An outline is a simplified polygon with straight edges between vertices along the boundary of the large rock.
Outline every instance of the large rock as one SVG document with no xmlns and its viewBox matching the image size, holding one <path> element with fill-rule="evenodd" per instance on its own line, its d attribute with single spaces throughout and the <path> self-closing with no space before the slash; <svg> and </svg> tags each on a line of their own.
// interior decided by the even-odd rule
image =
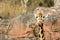
<svg viewBox="0 0 60 40">
<path fill-rule="evenodd" d="M 35 20 L 34 14 L 22 14 L 18 16 L 10 20 L 11 19 L 6 20 L 8 19 L 1 19 L 0 22 L 0 28 L 1 32 L 4 32 L 0 34 L 4 35 L 0 37 L 2 37 L 3 40 L 5 38 L 10 40 L 10 39 L 14 40 L 12 39 L 20 40 L 18 39 L 25 40 L 31 40 L 32 37 L 33 40 L 37 38 L 33 38 L 35 37 L 33 31 L 33 29 L 29 27 L 30 24 L 35 23 L 36 23 L 36 18 Z M 4 37 L 4 38 L 3 39 L 3 37 Z"/>
<path fill-rule="evenodd" d="M 59 22 L 60 24 L 60 19 L 59 15 L 56 15 L 59 13 L 55 14 L 52 13 L 50 16 L 50 17 L 51 18 L 47 17 L 49 19 L 44 21 L 44 27 L 43 25 L 44 31 L 45 39 L 48 40 L 60 40 L 60 28 L 59 30 L 60 26 Z M 55 22 L 54 20 L 55 17 Z M 55 16 L 54 17 L 54 15 L 55 15 Z M 54 21 L 54 22 L 53 23 L 53 21 Z"/>
<path fill-rule="evenodd" d="M 9 38 L 16 38 L 16 39 L 18 38 L 20 39 L 23 40 L 24 38 L 27 38 L 28 39 L 28 38 L 34 38 L 35 36 L 34 36 L 33 29 L 28 26 L 33 23 L 36 23 L 36 20 L 34 16 L 34 14 L 21 14 L 20 16 L 16 17 L 11 20 L 10 24 L 12 28 L 8 33 Z M 25 39 L 26 40 L 26 39 Z M 29 40 L 30 40 L 30 39 Z"/>
</svg>

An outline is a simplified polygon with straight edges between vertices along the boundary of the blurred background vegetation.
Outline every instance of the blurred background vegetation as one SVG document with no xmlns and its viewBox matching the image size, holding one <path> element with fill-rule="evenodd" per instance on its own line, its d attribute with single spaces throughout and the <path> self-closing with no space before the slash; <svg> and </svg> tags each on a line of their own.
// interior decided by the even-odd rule
<svg viewBox="0 0 60 40">
<path fill-rule="evenodd" d="M 54 0 L 0 0 L 0 17 L 5 18 L 12 18 L 19 15 L 23 13 L 32 13 L 33 12 L 35 8 L 40 7 L 49 7 L 54 6 Z"/>
</svg>

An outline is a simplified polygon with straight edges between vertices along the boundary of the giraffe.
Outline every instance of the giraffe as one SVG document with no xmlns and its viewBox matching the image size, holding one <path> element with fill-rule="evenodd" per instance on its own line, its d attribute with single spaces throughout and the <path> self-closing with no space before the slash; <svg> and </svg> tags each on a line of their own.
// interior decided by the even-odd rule
<svg viewBox="0 0 60 40">
<path fill-rule="evenodd" d="M 43 27 L 43 10 L 39 10 L 38 8 L 39 12 L 38 10 L 34 15 L 37 20 L 36 24 L 37 26 L 35 27 L 39 26 L 41 28 L 37 31 L 39 31 L 37 36 L 38 38 L 38 40 L 45 40 L 44 36 Z"/>
</svg>

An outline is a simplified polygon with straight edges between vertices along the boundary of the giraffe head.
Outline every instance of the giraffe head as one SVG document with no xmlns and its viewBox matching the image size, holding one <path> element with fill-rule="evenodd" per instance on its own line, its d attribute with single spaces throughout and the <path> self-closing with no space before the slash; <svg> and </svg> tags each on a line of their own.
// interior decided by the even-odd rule
<svg viewBox="0 0 60 40">
<path fill-rule="evenodd" d="M 42 22 L 42 18 L 44 11 L 40 9 L 36 9 L 35 14 L 34 15 L 37 20 L 37 23 L 41 23 Z"/>
</svg>

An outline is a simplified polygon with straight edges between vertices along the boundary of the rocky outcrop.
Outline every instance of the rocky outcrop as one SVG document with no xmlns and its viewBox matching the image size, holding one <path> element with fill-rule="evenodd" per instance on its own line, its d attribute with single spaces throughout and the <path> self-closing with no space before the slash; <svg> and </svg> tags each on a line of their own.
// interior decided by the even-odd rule
<svg viewBox="0 0 60 40">
<path fill-rule="evenodd" d="M 36 20 L 34 16 L 34 14 L 22 14 L 12 19 L 9 19 L 7 20 L 7 19 L 1 19 L 0 21 L 2 22 L 0 22 L 0 30 L 1 30 L 1 32 L 3 32 L 3 33 L 1 33 L 3 36 L 1 36 L 2 37 L 2 39 L 6 40 L 5 39 L 11 39 L 11 40 L 15 39 L 15 40 L 31 40 L 32 39 L 32 40 L 35 40 L 36 39 L 33 32 L 33 29 L 28 26 L 33 23 L 36 23 Z M 4 39 L 4 38 L 6 38 Z"/>
<path fill-rule="evenodd" d="M 55 13 L 51 12 L 51 15 L 48 15 L 47 18 L 46 18 L 47 20 L 44 21 L 44 25 L 43 28 L 44 28 L 44 35 L 45 35 L 45 38 L 46 40 L 60 40 L 60 29 L 59 29 L 60 28 L 60 24 L 59 24 L 60 23 L 60 13 L 58 13 L 58 11 L 55 11 Z M 55 14 L 55 13 L 57 13 Z M 48 12 L 49 13 L 49 12 Z"/>
</svg>

